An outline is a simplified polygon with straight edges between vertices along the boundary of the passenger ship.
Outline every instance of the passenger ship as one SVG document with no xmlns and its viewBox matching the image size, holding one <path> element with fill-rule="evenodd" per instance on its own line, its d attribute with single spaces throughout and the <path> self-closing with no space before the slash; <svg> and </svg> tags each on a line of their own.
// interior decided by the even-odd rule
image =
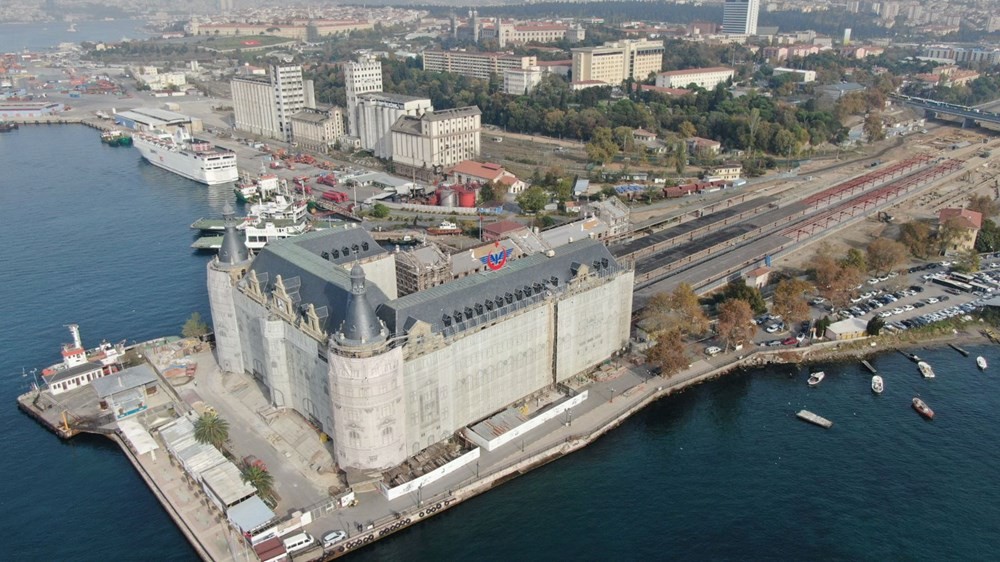
<svg viewBox="0 0 1000 562">
<path fill-rule="evenodd" d="M 215 146 L 208 142 L 189 137 L 185 131 L 179 130 L 173 135 L 164 131 L 155 131 L 151 133 L 138 133 L 133 136 L 133 144 L 144 158 L 152 164 L 189 179 L 209 185 L 215 185 L 238 180 L 237 157 L 235 152 L 221 147 Z"/>
</svg>

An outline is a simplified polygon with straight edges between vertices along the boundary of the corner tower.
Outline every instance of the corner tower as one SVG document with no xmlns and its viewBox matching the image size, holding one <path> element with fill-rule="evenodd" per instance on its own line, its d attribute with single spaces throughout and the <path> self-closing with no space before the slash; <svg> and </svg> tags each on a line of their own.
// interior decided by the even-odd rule
<svg viewBox="0 0 1000 562">
<path fill-rule="evenodd" d="M 236 221 L 233 208 L 227 202 L 223 210 L 225 222 L 225 232 L 218 256 L 207 265 L 207 281 L 210 309 L 215 336 L 217 361 L 223 371 L 240 373 L 244 371 L 241 341 L 235 308 L 234 294 L 236 283 L 245 275 L 250 263 L 249 254 L 242 235 L 236 228 Z"/>
<path fill-rule="evenodd" d="M 340 467 L 363 470 L 377 470 L 397 465 L 405 459 L 405 423 L 402 349 L 392 345 L 386 326 L 379 320 L 367 299 L 365 274 L 360 264 L 355 263 L 350 273 L 351 287 L 343 323 L 338 331 L 330 338 L 329 371 L 334 428 L 334 445 L 336 460 Z"/>
</svg>

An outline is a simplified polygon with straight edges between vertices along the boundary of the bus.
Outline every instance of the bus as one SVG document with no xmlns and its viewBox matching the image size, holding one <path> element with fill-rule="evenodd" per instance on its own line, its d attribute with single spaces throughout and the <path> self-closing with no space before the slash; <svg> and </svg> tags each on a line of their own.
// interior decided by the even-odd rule
<svg viewBox="0 0 1000 562">
<path fill-rule="evenodd" d="M 965 283 L 969 283 L 975 280 L 974 276 L 958 272 L 954 272 L 950 274 L 951 278 Z"/>
<path fill-rule="evenodd" d="M 941 285 L 947 288 L 965 292 L 972 292 L 973 287 L 967 283 L 953 279 L 937 277 L 933 279 L 934 283 Z"/>
</svg>

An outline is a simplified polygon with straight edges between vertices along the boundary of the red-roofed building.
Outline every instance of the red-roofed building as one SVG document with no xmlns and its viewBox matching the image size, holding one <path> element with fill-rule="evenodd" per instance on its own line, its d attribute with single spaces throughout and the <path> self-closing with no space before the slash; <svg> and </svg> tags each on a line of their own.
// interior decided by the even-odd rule
<svg viewBox="0 0 1000 562">
<path fill-rule="evenodd" d="M 633 138 L 637 141 L 642 142 L 655 140 L 657 135 L 654 133 L 641 128 L 633 130 Z"/>
<path fill-rule="evenodd" d="M 939 211 L 939 231 L 947 229 L 954 229 L 954 234 L 949 237 L 948 249 L 956 251 L 966 251 L 974 248 L 977 235 L 982 226 L 982 213 L 968 209 L 946 208 Z"/>
<path fill-rule="evenodd" d="M 489 224 L 483 227 L 482 236 L 484 241 L 492 242 L 509 237 L 516 233 L 528 232 L 528 227 L 515 221 L 509 220 L 503 220 L 498 222 Z"/>
<path fill-rule="evenodd" d="M 771 269 L 766 266 L 761 266 L 750 271 L 745 274 L 745 281 L 747 285 L 761 290 L 768 282 Z"/>
<path fill-rule="evenodd" d="M 453 182 L 461 184 L 476 183 L 487 184 L 495 182 L 507 187 L 508 192 L 516 194 L 524 190 L 526 186 L 524 182 L 520 181 L 514 174 L 504 169 L 501 165 L 493 163 L 485 163 L 469 160 L 465 160 L 457 164 L 446 173 Z"/>
</svg>

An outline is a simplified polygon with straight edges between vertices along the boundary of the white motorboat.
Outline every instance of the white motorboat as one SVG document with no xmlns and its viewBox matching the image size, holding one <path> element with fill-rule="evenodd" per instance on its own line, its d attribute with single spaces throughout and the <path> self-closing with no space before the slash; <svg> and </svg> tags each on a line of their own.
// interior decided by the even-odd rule
<svg viewBox="0 0 1000 562">
<path fill-rule="evenodd" d="M 882 377 L 878 375 L 874 375 L 871 380 L 871 388 L 874 393 L 879 394 L 883 393 L 884 387 L 884 382 Z"/>
<path fill-rule="evenodd" d="M 935 374 L 932 368 L 928 363 L 923 361 L 918 361 L 917 366 L 921 374 L 925 378 L 935 378 Z"/>
<path fill-rule="evenodd" d="M 809 386 L 815 386 L 819 384 L 823 380 L 825 376 L 825 372 L 821 371 L 811 374 L 807 382 Z"/>
<path fill-rule="evenodd" d="M 984 371 L 987 369 L 988 365 L 986 360 L 983 356 L 979 356 L 976 358 L 976 362 L 979 369 Z"/>
</svg>

